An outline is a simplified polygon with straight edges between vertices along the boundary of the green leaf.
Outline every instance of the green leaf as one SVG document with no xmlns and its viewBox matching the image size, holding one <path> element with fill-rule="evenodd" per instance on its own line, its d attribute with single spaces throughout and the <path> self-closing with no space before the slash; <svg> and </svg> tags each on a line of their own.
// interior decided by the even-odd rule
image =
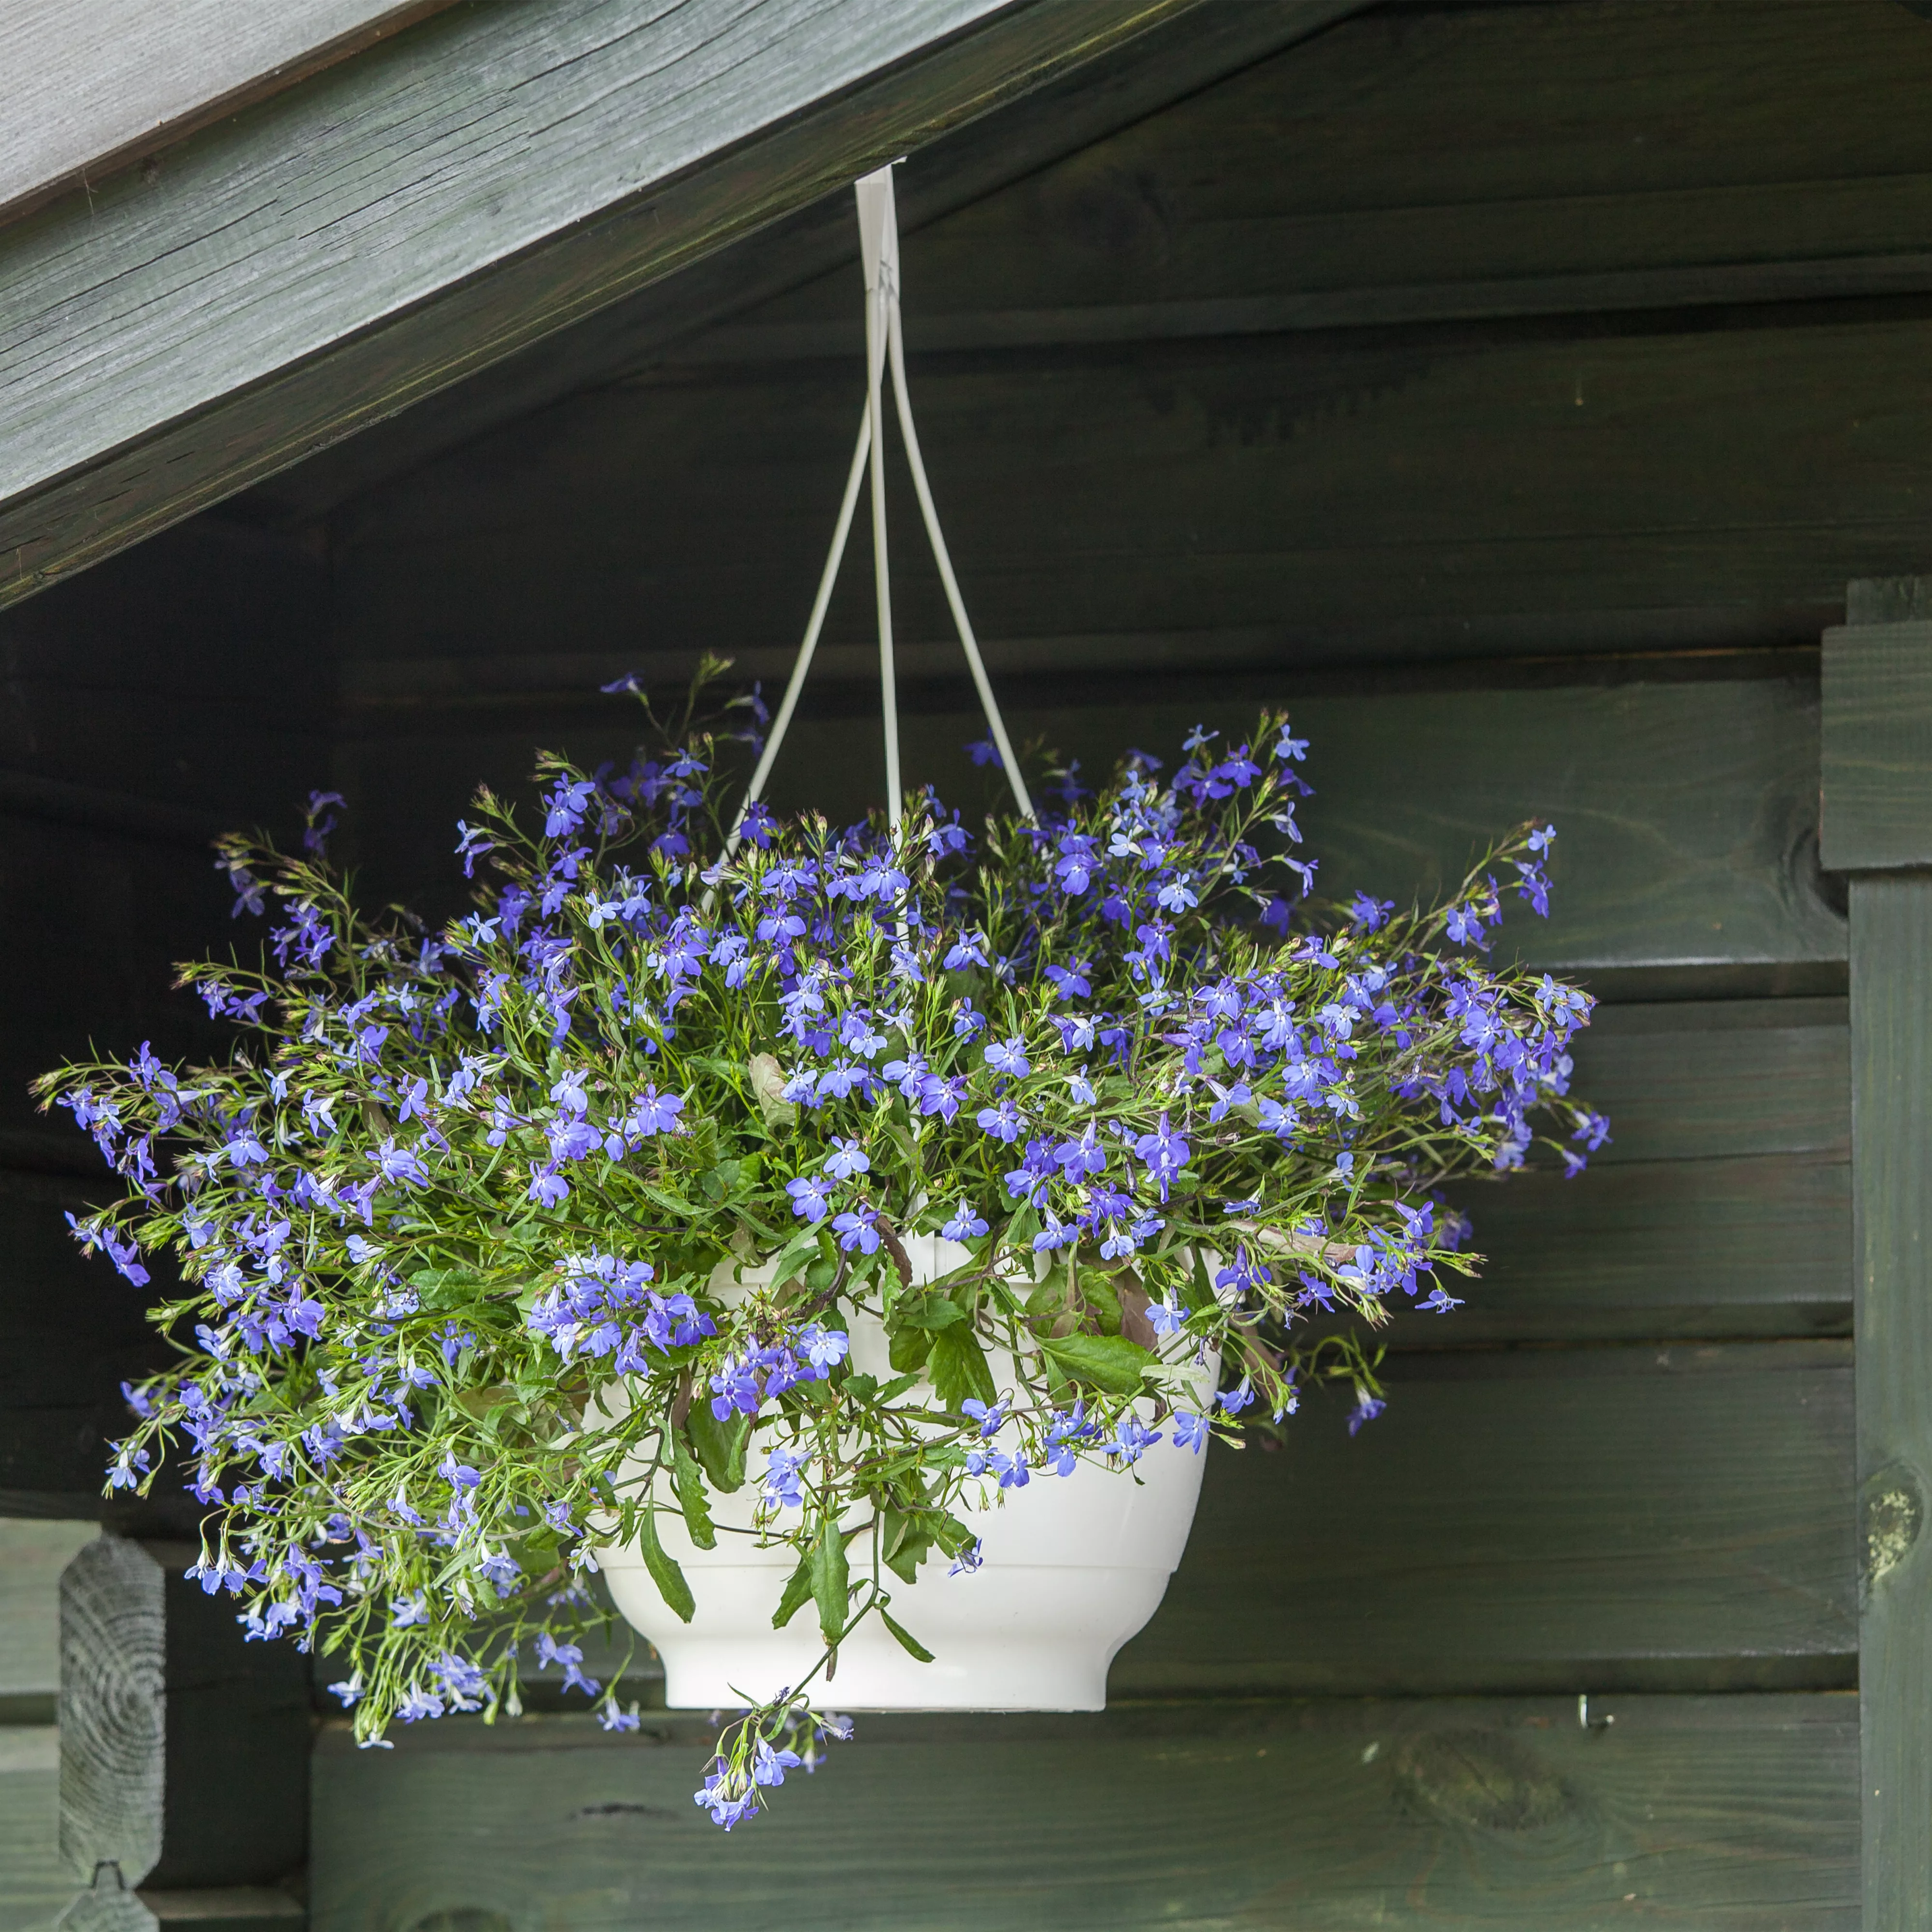
<svg viewBox="0 0 1932 1932">
<path fill-rule="evenodd" d="M 784 1628 L 801 1607 L 813 1598 L 814 1589 L 814 1550 L 801 1558 L 789 1577 L 771 1622 L 775 1628 Z"/>
<path fill-rule="evenodd" d="M 771 1262 L 771 1280 L 775 1286 L 782 1287 L 802 1272 L 809 1283 L 812 1261 L 819 1258 L 819 1250 L 814 1232 L 808 1231 L 794 1236 L 781 1248 Z"/>
<path fill-rule="evenodd" d="M 1097 1318 L 1102 1328 L 1110 1334 L 1119 1334 L 1121 1328 L 1121 1304 L 1113 1282 L 1107 1275 L 1097 1270 L 1082 1270 L 1078 1278 L 1079 1291 L 1083 1300 Z"/>
<path fill-rule="evenodd" d="M 674 1433 L 671 1438 L 674 1486 L 691 1540 L 697 1548 L 708 1551 L 716 1545 L 716 1533 L 708 1510 L 701 1472 L 682 1436 Z"/>
<path fill-rule="evenodd" d="M 916 1582 L 918 1568 L 930 1550 L 932 1538 L 924 1526 L 923 1514 L 916 1516 L 889 1507 L 883 1511 L 881 1528 L 881 1554 L 887 1566 L 910 1585 Z"/>
<path fill-rule="evenodd" d="M 916 1373 L 925 1366 L 934 1340 L 929 1332 L 910 1326 L 892 1331 L 889 1341 L 890 1364 L 895 1370 Z"/>
<path fill-rule="evenodd" d="M 928 1652 L 881 1607 L 879 1614 L 886 1628 L 907 1652 L 919 1661 L 929 1663 L 934 1660 L 933 1654 Z"/>
<path fill-rule="evenodd" d="M 1214 1306 L 1216 1299 L 1208 1270 L 1203 1251 L 1197 1246 L 1193 1251 L 1191 1270 L 1184 1298 L 1190 1312 Z"/>
<path fill-rule="evenodd" d="M 1028 1317 L 1049 1324 L 1062 1311 L 1065 1304 L 1065 1281 L 1063 1272 L 1055 1268 L 1030 1290 L 1024 1304 Z"/>
<path fill-rule="evenodd" d="M 1132 1394 L 1141 1388 L 1142 1370 L 1153 1364 L 1156 1359 L 1150 1352 L 1120 1336 L 1090 1336 L 1076 1334 L 1063 1338 L 1041 1341 L 1042 1351 L 1072 1379 L 1108 1394 Z"/>
<path fill-rule="evenodd" d="M 978 1542 L 977 1533 L 949 1514 L 941 1515 L 933 1530 L 932 1540 L 946 1556 L 956 1559 Z"/>
<path fill-rule="evenodd" d="M 641 1513 L 640 1539 L 642 1552 L 646 1568 L 665 1603 L 684 1622 L 689 1623 L 694 1611 L 694 1599 L 679 1564 L 663 1548 L 656 1529 L 654 1511 L 647 1508 Z"/>
<path fill-rule="evenodd" d="M 707 1400 L 694 1400 L 686 1418 L 686 1428 L 690 1445 L 711 1485 L 722 1493 L 731 1494 L 743 1486 L 746 1454 L 752 1419 L 737 1412 L 722 1422 L 713 1415 Z"/>
<path fill-rule="evenodd" d="M 932 1336 L 928 1370 L 940 1401 L 947 1408 L 957 1410 L 966 1398 L 976 1396 L 989 1405 L 997 1400 L 997 1390 L 985 1353 L 970 1324 L 962 1323 L 939 1330 Z"/>
<path fill-rule="evenodd" d="M 966 1318 L 965 1311 L 949 1299 L 931 1296 L 920 1301 L 902 1301 L 896 1312 L 898 1320 L 925 1330 L 939 1331 Z"/>
<path fill-rule="evenodd" d="M 849 1574 L 844 1538 L 836 1518 L 829 1515 L 821 1520 L 811 1558 L 812 1592 L 817 1600 L 821 1629 L 828 1643 L 835 1643 L 844 1631 L 849 1596 Z"/>
</svg>

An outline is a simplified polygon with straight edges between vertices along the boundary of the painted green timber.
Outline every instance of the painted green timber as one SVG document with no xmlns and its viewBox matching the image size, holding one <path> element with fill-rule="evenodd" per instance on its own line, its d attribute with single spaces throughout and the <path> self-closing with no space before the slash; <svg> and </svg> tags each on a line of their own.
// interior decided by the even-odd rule
<svg viewBox="0 0 1932 1932">
<path fill-rule="evenodd" d="M 920 358 L 916 301 L 907 318 L 922 442 L 962 587 L 998 675 L 1081 679 L 1088 688 L 1158 676 L 1262 674 L 1341 664 L 1809 644 L 1842 615 L 1845 577 L 1920 562 L 1932 433 L 1932 321 L 1906 307 L 1854 314 L 1822 304 L 1761 313 L 1752 329 L 1718 330 L 1659 319 L 1264 336 Z M 667 670 L 709 646 L 782 677 L 820 566 L 862 389 L 861 361 L 844 357 L 775 368 L 669 369 L 574 399 L 365 496 L 344 514 L 338 584 L 350 696 L 556 690 L 556 637 L 579 659 L 648 653 Z M 894 537 L 910 674 L 957 676 L 943 599 L 921 567 L 916 524 Z M 863 676 L 863 552 L 833 602 L 824 674 Z"/>
<path fill-rule="evenodd" d="M 1403 1349 L 1502 1341 L 1850 1334 L 1852 1316 L 1851 1181 L 1849 1162 L 1808 1155 L 1598 1164 L 1575 1184 L 1548 1174 L 1519 1178 L 1498 1188 L 1462 1187 L 1455 1198 L 1474 1222 L 1474 1245 L 1487 1258 L 1480 1279 L 1465 1289 L 1468 1304 L 1448 1320 L 1415 1315 L 1399 1318 L 1389 1334 L 1392 1346 Z"/>
<path fill-rule="evenodd" d="M 10 434 L 0 466 L 0 598 L 22 596 L 554 332 L 1188 9 L 1196 0 L 833 0 L 550 1 L 544 5 L 479 4 L 442 15 L 183 145 L 151 179 L 125 176 L 96 195 L 70 197 L 0 236 L 0 392 Z M 1337 9 L 1312 0 L 1306 23 L 1324 22 Z"/>
<path fill-rule="evenodd" d="M 1844 626 L 1826 632 L 1821 670 L 1822 860 L 1832 871 L 1868 871 L 1932 866 L 1932 620 Z"/>
<path fill-rule="evenodd" d="M 1472 1699 L 1124 1708 L 1096 1717 L 860 1720 L 860 1740 L 812 1780 L 788 1783 L 775 1813 L 726 1839 L 691 1804 L 704 1734 L 691 1723 L 610 1748 L 588 1718 L 529 1720 L 489 1732 L 461 1719 L 405 1737 L 395 1753 L 360 1752 L 333 1726 L 317 1754 L 313 1923 L 319 1932 L 380 1932 L 412 1926 L 696 1928 L 731 1932 L 784 1922 L 843 1932 L 1036 1932 L 1186 1927 L 1325 1932 L 1365 1926 L 1478 1932 L 1602 1932 L 1654 1919 L 1744 1932 L 1850 1932 L 1856 1923 L 1856 1708 L 1850 1697 L 1819 1694 L 1714 1698 L 1593 1697 L 1594 1731 L 1579 1727 L 1576 1697 L 1501 1702 Z"/>
<path fill-rule="evenodd" d="M 1932 1197 L 1932 874 L 1912 872 L 1855 877 L 1851 886 L 1853 967 L 1852 985 L 1859 1554 L 1863 1600 L 1860 1630 L 1866 1932 L 1916 1932 L 1932 1924 L 1932 1757 L 1925 1744 L 1932 1701 L 1932 1564 L 1923 1534 L 1932 1462 L 1932 1406 L 1927 1394 L 1928 1362 L 1932 1362 L 1932 1262 L 1924 1234 L 1928 1199 Z"/>
<path fill-rule="evenodd" d="M 1932 640 L 1923 576 L 1852 584 L 1846 627 L 1826 634 L 1823 662 L 1822 813 L 1828 862 L 1849 871 L 1860 1638 L 1864 1932 L 1919 1932 L 1932 1925 L 1932 1773 L 1924 1742 L 1932 1699 L 1932 1574 L 1923 1534 L 1932 1461 L 1932 1406 L 1925 1390 L 1932 1354 L 1932 1258 L 1928 1257 L 1927 1201 L 1932 1194 L 1932 854 L 1922 823 L 1932 796 Z"/>
<path fill-rule="evenodd" d="M 920 341 L 933 350 L 1359 326 L 1912 290 L 1932 286 L 1932 132 L 1912 107 L 1932 85 L 1932 42 L 1891 0 L 1616 0 L 1585 12 L 1486 6 L 1369 14 L 1190 96 L 908 238 L 902 264 Z M 860 318 L 836 273 L 670 352 L 678 360 L 851 352 Z M 1749 22 L 1750 72 L 1738 71 L 1737 32 Z M 1878 112 L 1832 112 L 1826 103 L 1855 97 Z"/>
</svg>

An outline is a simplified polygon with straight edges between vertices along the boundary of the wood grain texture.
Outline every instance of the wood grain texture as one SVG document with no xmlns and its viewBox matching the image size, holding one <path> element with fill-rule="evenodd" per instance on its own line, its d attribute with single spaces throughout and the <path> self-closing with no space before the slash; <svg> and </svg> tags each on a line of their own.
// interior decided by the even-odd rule
<svg viewBox="0 0 1932 1932">
<path fill-rule="evenodd" d="M 1932 1766 L 1924 1746 L 1932 1697 L 1932 1575 L 1924 1532 L 1932 1461 L 1932 1404 L 1927 1400 L 1925 1366 L 1932 1358 L 1932 1273 L 1929 1273 L 1925 1213 L 1932 1184 L 1932 1138 L 1926 1096 L 1932 1088 L 1932 993 L 1925 967 L 1932 951 L 1932 877 L 1904 872 L 1856 878 L 1851 887 L 1852 1059 L 1860 1548 L 1863 1604 L 1860 1627 L 1866 1928 L 1872 1932 L 1906 1932 L 1932 1924 Z"/>
<path fill-rule="evenodd" d="M 556 0 L 541 8 L 489 4 L 444 14 L 187 145 L 154 182 L 123 182 L 88 206 L 63 205 L 0 236 L 0 279 L 9 326 L 0 335 L 0 394 L 15 430 L 0 466 L 0 594 L 16 597 L 172 521 L 626 293 L 1184 10 L 1190 0 L 943 0 L 912 10 L 884 0 Z"/>
<path fill-rule="evenodd" d="M 1387 1412 L 1351 1437 L 1340 1397 L 1312 1400 L 1280 1452 L 1214 1450 L 1186 1555 L 1155 1618 L 1114 1661 L 1113 1694 L 1520 1691 L 1591 1688 L 1850 1688 L 1856 1680 L 1856 1562 L 1852 1525 L 1852 1380 L 1848 1344 L 1794 1342 L 1390 1358 Z"/>
<path fill-rule="evenodd" d="M 1460 878 L 1492 840 L 1532 816 L 1558 824 L 1551 919 L 1546 925 L 1519 905 L 1506 924 L 1508 942 L 1542 964 L 1585 971 L 1749 970 L 1766 978 L 1842 973 L 1844 920 L 1818 887 L 1814 848 L 1816 780 L 1815 688 L 1797 680 L 1300 698 L 1286 675 L 1201 692 L 1198 702 L 1155 704 L 1116 689 L 1112 705 L 1080 706 L 1008 688 L 1005 706 L 1016 738 L 1038 737 L 1102 773 L 1130 744 L 1169 756 L 1197 719 L 1234 734 L 1251 728 L 1263 702 L 1288 703 L 1312 742 L 1307 769 L 1317 794 L 1298 814 L 1330 894 L 1370 887 L 1403 901 Z M 631 719 L 614 706 L 602 719 L 579 706 L 573 713 L 456 718 L 446 712 L 368 720 L 344 742 L 338 778 L 367 823 L 358 856 L 373 890 L 436 909 L 461 910 L 451 827 L 480 778 L 514 794 L 530 768 L 532 740 L 568 750 L 587 766 L 630 750 Z M 820 808 L 842 824 L 878 802 L 884 781 L 875 712 L 857 718 L 797 719 L 772 782 L 779 805 Z M 985 726 L 949 706 L 944 712 L 902 718 L 902 746 L 909 783 L 932 782 L 973 816 L 987 790 L 962 748 Z"/>
<path fill-rule="evenodd" d="M 60 1858 L 58 1843 L 58 1736 L 54 1726 L 0 1726 L 0 1932 L 47 1932 L 73 1896 L 76 1887 Z"/>
<path fill-rule="evenodd" d="M 1597 1164 L 1576 1184 L 1546 1174 L 1518 1178 L 1497 1187 L 1465 1186 L 1456 1198 L 1474 1226 L 1474 1244 L 1488 1259 L 1452 1319 L 1405 1315 L 1389 1332 L 1392 1347 L 1460 1348 L 1476 1342 L 1850 1334 L 1852 1322 L 1851 1175 L 1849 1161 L 1817 1154 Z"/>
<path fill-rule="evenodd" d="M 137 1892 L 119 1883 L 111 1866 L 98 1871 L 93 1885 L 79 1892 L 59 1918 L 57 1932 L 155 1932 L 155 1921 Z"/>
<path fill-rule="evenodd" d="M 98 0 L 82 9 L 49 0 L 16 0 L 0 20 L 0 222 L 77 183 L 97 184 L 114 168 L 338 61 L 452 0 L 282 0 L 268 9 L 237 0 L 192 0 L 160 13 L 129 0 Z"/>
<path fill-rule="evenodd" d="M 308 1660 L 291 1645 L 246 1643 L 230 1600 L 207 1597 L 182 1574 L 196 1552 L 192 1545 L 142 1543 L 104 1534 L 71 1562 L 62 1581 L 62 1847 L 71 1871 L 85 1880 L 104 1860 L 117 1863 L 125 1884 L 163 1892 L 270 1886 L 301 1868 L 306 1852 L 309 1730 Z"/>
<path fill-rule="evenodd" d="M 59 1683 L 59 1577 L 67 1563 L 98 1533 L 92 1521 L 0 1520 L 0 1724 L 52 1724 Z"/>
<path fill-rule="evenodd" d="M 100 1864 L 113 1863 L 126 1887 L 135 1886 L 154 1868 L 162 1853 L 166 1770 L 165 1712 L 166 1636 L 163 1570 L 140 1544 L 103 1535 L 72 1559 L 61 1580 L 59 1846 L 70 1876 L 82 1886 L 92 1885 Z"/>
<path fill-rule="evenodd" d="M 1850 625 L 1826 632 L 1821 666 L 1821 859 L 1833 871 L 1875 871 L 1932 866 L 1932 620 L 1912 622 Z"/>
<path fill-rule="evenodd" d="M 1575 1698 L 1121 1708 L 1090 1718 L 862 1719 L 858 1742 L 755 1825 L 726 1839 L 690 1803 L 704 1747 L 698 1726 L 668 1726 L 609 1750 L 588 1719 L 538 1719 L 496 1730 L 424 1726 L 394 1753 L 358 1753 L 332 1726 L 318 1752 L 314 1925 L 322 1932 L 420 1926 L 689 1927 L 723 1932 L 784 1920 L 811 1928 L 1083 1931 L 1083 1928 L 1450 1927 L 1460 1932 L 1599 1932 L 1651 1919 L 1749 1932 L 1849 1932 L 1856 1924 L 1856 1713 L 1847 1696 L 1592 1699 L 1610 1729 L 1580 1730 Z"/>
</svg>

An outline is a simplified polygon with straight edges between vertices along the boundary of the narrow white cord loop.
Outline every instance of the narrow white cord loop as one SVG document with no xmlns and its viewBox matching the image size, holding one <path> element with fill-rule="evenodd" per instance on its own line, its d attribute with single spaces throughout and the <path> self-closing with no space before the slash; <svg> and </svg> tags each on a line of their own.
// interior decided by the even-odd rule
<svg viewBox="0 0 1932 1932">
<path fill-rule="evenodd" d="M 871 432 L 870 478 L 878 632 L 880 658 L 888 823 L 896 835 L 902 820 L 902 781 L 885 491 L 883 380 L 891 330 L 890 318 L 896 310 L 894 262 L 882 250 L 870 265 L 866 314 L 868 373 L 868 418 Z M 884 202 L 889 218 L 891 208 L 889 170 Z M 884 232 L 896 239 L 896 232 L 888 219 Z"/>
<path fill-rule="evenodd" d="M 1037 819 L 991 686 L 944 541 L 917 440 L 905 375 L 898 268 L 898 237 L 890 165 L 862 178 L 856 185 L 866 291 L 867 399 L 836 526 L 801 648 L 759 760 L 724 848 L 723 861 L 728 862 L 741 842 L 746 818 L 760 797 L 785 736 L 818 644 L 848 539 L 862 477 L 870 478 L 889 824 L 896 834 L 902 818 L 902 777 L 885 496 L 883 405 L 884 374 L 890 364 L 898 416 L 922 515 L 949 605 L 995 746 L 1022 814 L 1030 824 Z M 704 900 L 708 914 L 716 889 Z"/>
</svg>

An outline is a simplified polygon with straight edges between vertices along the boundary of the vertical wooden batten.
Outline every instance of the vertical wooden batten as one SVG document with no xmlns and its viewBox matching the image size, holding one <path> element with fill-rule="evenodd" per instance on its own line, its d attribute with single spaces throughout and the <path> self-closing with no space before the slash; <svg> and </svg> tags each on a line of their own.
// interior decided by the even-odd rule
<svg viewBox="0 0 1932 1932">
<path fill-rule="evenodd" d="M 1925 1368 L 1932 1358 L 1932 1252 L 1925 1236 L 1932 1210 L 1932 578 L 1855 582 L 1848 596 L 1846 625 L 1826 633 L 1822 662 L 1821 854 L 1826 869 L 1849 874 L 1857 1442 L 1861 1566 L 1860 1653 L 1863 1922 L 1867 1932 L 1914 1932 L 1932 1925 L 1932 1760 L 1924 1744 L 1932 1712 L 1932 1562 L 1922 1536 L 1932 1460 L 1932 1404 Z"/>
</svg>

